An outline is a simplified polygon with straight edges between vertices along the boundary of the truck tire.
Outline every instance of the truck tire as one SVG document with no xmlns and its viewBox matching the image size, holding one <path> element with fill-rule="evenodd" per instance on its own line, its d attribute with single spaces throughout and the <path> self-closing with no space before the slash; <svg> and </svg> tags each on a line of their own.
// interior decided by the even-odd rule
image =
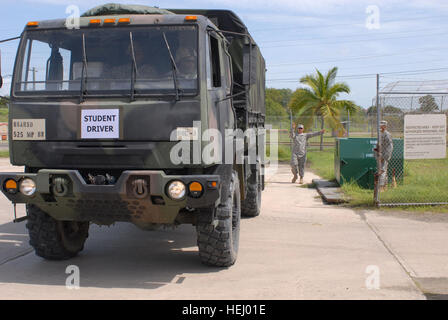
<svg viewBox="0 0 448 320">
<path fill-rule="evenodd" d="M 262 186 L 261 190 L 264 191 L 265 189 L 265 169 L 263 164 L 261 167 L 261 180 L 262 178 L 261 186 Z"/>
<path fill-rule="evenodd" d="M 26 226 L 29 232 L 30 239 L 29 243 L 34 249 L 36 254 L 44 259 L 53 260 L 65 260 L 73 257 L 83 249 L 85 241 L 88 236 L 89 222 L 63 221 L 58 221 L 34 205 L 27 205 L 27 212 L 28 218 Z"/>
<path fill-rule="evenodd" d="M 197 230 L 197 240 L 199 251 L 199 255 L 201 260 L 205 265 L 221 267 L 227 267 L 233 265 L 236 260 L 238 251 L 241 213 L 239 182 L 237 174 L 234 170 L 230 182 L 230 191 L 226 199 L 216 208 L 215 217 L 217 220 L 217 224 L 200 223 L 196 226 Z"/>
<path fill-rule="evenodd" d="M 247 182 L 247 191 L 245 199 L 241 203 L 241 210 L 242 216 L 247 217 L 255 217 L 260 214 L 261 200 L 262 182 L 262 178 L 259 170 L 253 170 Z"/>
</svg>

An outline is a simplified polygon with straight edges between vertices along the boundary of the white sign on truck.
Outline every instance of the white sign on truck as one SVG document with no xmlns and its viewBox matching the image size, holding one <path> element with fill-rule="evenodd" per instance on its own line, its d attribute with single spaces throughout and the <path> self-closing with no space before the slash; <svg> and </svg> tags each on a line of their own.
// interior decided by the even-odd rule
<svg viewBox="0 0 448 320">
<path fill-rule="evenodd" d="M 118 139 L 120 131 L 119 124 L 119 109 L 83 109 L 81 115 L 81 139 Z"/>
<path fill-rule="evenodd" d="M 447 133 L 446 122 L 446 114 L 422 114 L 418 115 L 405 115 L 404 124 L 404 159 L 440 159 L 446 157 L 446 137 Z"/>
</svg>

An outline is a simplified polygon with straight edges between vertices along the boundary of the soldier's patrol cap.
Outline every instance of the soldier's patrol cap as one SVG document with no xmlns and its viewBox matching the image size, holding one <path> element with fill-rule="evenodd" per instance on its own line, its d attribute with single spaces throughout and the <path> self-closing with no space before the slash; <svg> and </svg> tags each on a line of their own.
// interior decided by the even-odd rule
<svg viewBox="0 0 448 320">
<path fill-rule="evenodd" d="M 299 124 L 298 127 L 298 129 L 304 129 L 304 128 L 303 124 Z"/>
<path fill-rule="evenodd" d="M 380 126 L 384 126 L 382 125 L 387 126 L 387 121 L 383 120 L 384 121 L 380 121 Z"/>
</svg>

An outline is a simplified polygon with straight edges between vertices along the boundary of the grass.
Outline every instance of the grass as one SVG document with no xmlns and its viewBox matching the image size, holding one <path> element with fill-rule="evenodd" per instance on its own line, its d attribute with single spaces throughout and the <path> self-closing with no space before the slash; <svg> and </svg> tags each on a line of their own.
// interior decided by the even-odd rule
<svg viewBox="0 0 448 320">
<path fill-rule="evenodd" d="M 322 151 L 307 151 L 307 161 L 310 167 L 313 171 L 315 173 L 321 177 L 328 180 L 335 180 L 334 167 L 334 148 L 329 149 L 325 149 Z"/>
<path fill-rule="evenodd" d="M 342 191 L 344 192 L 345 198 L 349 201 L 348 205 L 352 207 L 374 207 L 373 190 L 369 189 L 362 188 L 355 182 L 344 183 L 341 187 Z"/>
<path fill-rule="evenodd" d="M 286 145 L 278 145 L 278 156 L 276 160 L 279 162 L 289 162 L 291 158 L 291 151 L 290 146 Z M 266 149 L 266 156 L 269 157 L 270 155 L 270 146 L 271 145 L 267 144 Z"/>
<path fill-rule="evenodd" d="M 9 151 L 0 151 L 0 158 L 9 158 Z"/>
<path fill-rule="evenodd" d="M 396 188 L 390 188 L 385 192 L 381 194 L 381 199 L 387 202 L 409 202 L 410 199 L 414 202 L 448 202 L 448 158 L 443 159 L 413 160 L 405 160 L 405 169 L 403 183 L 398 185 Z"/>
<path fill-rule="evenodd" d="M 381 200 L 387 203 L 403 203 L 448 202 L 448 157 L 444 159 L 414 160 L 405 160 L 405 166 L 403 182 L 398 184 L 396 188 L 389 187 L 387 191 L 380 193 Z M 325 179 L 334 180 L 334 150 L 328 149 L 322 152 L 316 151 L 308 151 L 308 163 L 312 171 Z M 361 188 L 354 182 L 344 183 L 341 188 L 348 201 L 348 206 L 362 208 L 374 208 L 373 195 L 373 190 Z M 444 205 L 438 206 L 419 206 L 387 207 L 381 207 L 387 210 L 401 210 L 421 212 L 444 212 L 448 211 L 448 206 Z"/>
<path fill-rule="evenodd" d="M 8 108 L 0 108 L 0 122 L 8 122 Z"/>
</svg>

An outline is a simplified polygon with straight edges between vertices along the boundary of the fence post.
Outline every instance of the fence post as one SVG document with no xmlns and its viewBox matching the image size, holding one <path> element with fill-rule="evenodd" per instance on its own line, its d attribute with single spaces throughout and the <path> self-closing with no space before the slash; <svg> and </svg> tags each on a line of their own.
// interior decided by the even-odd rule
<svg viewBox="0 0 448 320">
<path fill-rule="evenodd" d="M 293 131 L 293 125 L 292 127 L 293 122 L 292 117 L 292 113 L 291 109 L 289 109 L 290 121 L 290 149 L 292 154 L 293 148 L 293 143 L 292 139 Z"/>
<path fill-rule="evenodd" d="M 377 82 L 376 93 L 376 97 L 377 119 L 377 150 L 378 154 L 377 159 L 377 171 L 374 177 L 374 202 L 375 206 L 379 207 L 379 182 L 378 184 L 379 176 L 379 172 L 381 161 L 381 155 L 380 134 L 380 113 L 379 92 L 379 74 L 377 74 L 376 78 Z"/>
<path fill-rule="evenodd" d="M 323 151 L 323 134 L 321 134 L 320 137 L 320 151 Z M 321 116 L 321 130 L 325 129 L 324 128 L 324 118 L 325 117 Z"/>
<path fill-rule="evenodd" d="M 347 111 L 347 120 L 348 118 L 347 123 L 347 137 L 350 137 L 350 113 L 348 109 Z"/>
</svg>

